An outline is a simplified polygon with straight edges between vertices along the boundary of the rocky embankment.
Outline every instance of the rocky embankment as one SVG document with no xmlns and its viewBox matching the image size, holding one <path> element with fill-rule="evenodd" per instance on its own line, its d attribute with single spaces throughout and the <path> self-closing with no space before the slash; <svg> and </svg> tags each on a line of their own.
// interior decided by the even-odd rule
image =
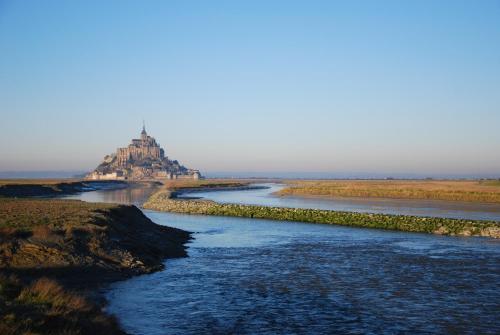
<svg viewBox="0 0 500 335">
<path fill-rule="evenodd" d="M 161 269 L 165 258 L 186 256 L 185 244 L 190 238 L 190 233 L 177 229 L 157 225 L 150 220 L 135 206 L 87 203 L 73 200 L 21 199 L 0 199 L 0 334 L 12 334 L 37 333 L 44 334 L 62 333 L 69 334 L 109 334 L 122 333 L 114 319 L 102 312 L 96 300 L 95 288 L 109 282 Z"/>
<path fill-rule="evenodd" d="M 182 200 L 172 199 L 170 192 L 164 190 L 153 194 L 143 206 L 148 209 L 171 212 L 194 214 L 256 218 L 313 223 L 334 224 L 358 227 L 373 228 L 448 235 L 467 236 L 478 236 L 500 238 L 500 222 L 490 221 L 477 221 L 456 219 L 412 216 L 346 212 L 326 210 L 291 208 L 287 208 L 234 204 L 220 204 L 212 201 L 202 200 Z"/>
<path fill-rule="evenodd" d="M 0 185 L 0 196 L 7 197 L 51 197 L 64 195 L 75 194 L 80 192 L 93 191 L 101 189 L 118 188 L 125 188 L 128 184 L 124 181 L 76 181 L 72 182 L 66 182 L 50 183 L 44 184 L 43 182 L 31 183 L 11 183 Z"/>
</svg>

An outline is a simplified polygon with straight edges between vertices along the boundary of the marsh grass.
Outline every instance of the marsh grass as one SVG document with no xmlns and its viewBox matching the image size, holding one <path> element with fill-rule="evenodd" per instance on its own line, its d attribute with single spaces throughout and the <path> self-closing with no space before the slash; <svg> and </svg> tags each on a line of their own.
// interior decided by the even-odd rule
<svg viewBox="0 0 500 335">
<path fill-rule="evenodd" d="M 127 278 L 134 275 L 148 273 L 162 269 L 165 257 L 183 257 L 187 254 L 184 245 L 190 238 L 190 233 L 177 229 L 156 225 L 134 206 L 112 204 L 88 203 L 76 200 L 49 199 L 3 198 L 0 202 L 0 335 L 13 334 L 123 334 L 116 322 L 83 294 L 90 292 L 103 284 Z M 14 273 L 18 278 L 5 275 Z"/>
<path fill-rule="evenodd" d="M 86 312 L 90 311 L 93 307 L 86 299 L 81 296 L 66 291 L 63 287 L 53 280 L 46 278 L 40 278 L 28 287 L 23 289 L 20 293 L 17 299 L 19 302 L 27 304 L 44 304 L 50 306 L 52 312 L 62 313 L 73 310 L 86 311 Z"/>
<path fill-rule="evenodd" d="M 498 180 L 483 180 L 479 181 L 479 184 L 485 186 L 500 187 L 500 179 L 496 179 Z"/>
<path fill-rule="evenodd" d="M 0 200 L 0 232 L 7 233 L 15 231 L 35 231 L 40 234 L 45 228 L 35 228 L 38 227 L 47 227 L 51 230 L 66 229 L 72 226 L 84 226 L 89 223 L 95 222 L 98 218 L 103 218 L 105 213 L 118 205 L 99 203 L 88 203 L 76 200 L 57 200 L 35 199 L 12 199 L 4 198 Z"/>
<path fill-rule="evenodd" d="M 84 180 L 80 178 L 71 178 L 49 179 L 24 179 L 20 178 L 18 179 L 0 179 L 0 186 L 5 185 L 37 185 L 52 186 L 57 184 L 66 183 L 70 183 L 81 182 Z"/>
<path fill-rule="evenodd" d="M 103 315 L 98 307 L 79 294 L 67 290 L 54 280 L 46 278 L 40 278 L 26 285 L 14 275 L 8 276 L 0 275 L 0 335 L 23 334 L 66 334 L 70 335 L 77 334 L 122 334 L 115 319 L 110 316 Z"/>
<path fill-rule="evenodd" d="M 305 197 L 312 196 L 329 198 L 344 197 L 407 199 L 438 200 L 457 201 L 489 203 L 500 203 L 500 181 L 495 180 L 479 181 L 444 181 L 422 180 L 323 180 L 316 181 L 286 181 L 287 187 L 277 192 L 278 195 L 285 196 L 301 196 Z"/>
</svg>

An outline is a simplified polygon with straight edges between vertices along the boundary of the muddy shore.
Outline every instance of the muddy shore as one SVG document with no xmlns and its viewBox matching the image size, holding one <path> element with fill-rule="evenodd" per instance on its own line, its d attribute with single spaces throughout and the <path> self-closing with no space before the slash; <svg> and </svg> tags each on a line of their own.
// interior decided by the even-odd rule
<svg viewBox="0 0 500 335">
<path fill-rule="evenodd" d="M 1 198 L 0 203 L 0 334 L 20 334 L 28 332 L 43 334 L 55 333 L 76 334 L 123 334 L 115 319 L 102 311 L 104 300 L 97 290 L 110 283 L 137 275 L 162 270 L 166 258 L 186 257 L 185 243 L 191 239 L 190 233 L 182 230 L 156 225 L 135 206 L 90 203 L 74 200 L 46 199 L 15 199 Z"/>
<path fill-rule="evenodd" d="M 11 183 L 0 185 L 0 197 L 14 197 L 18 198 L 31 197 L 53 197 L 91 191 L 107 189 L 117 189 L 130 187 L 130 183 L 123 181 L 75 181 L 52 183 L 44 183 L 42 179 L 39 183 Z"/>
</svg>

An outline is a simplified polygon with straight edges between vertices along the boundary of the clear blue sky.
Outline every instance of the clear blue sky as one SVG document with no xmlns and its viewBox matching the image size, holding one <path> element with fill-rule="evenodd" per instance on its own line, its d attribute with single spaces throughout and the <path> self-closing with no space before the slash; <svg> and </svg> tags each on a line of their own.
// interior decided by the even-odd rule
<svg viewBox="0 0 500 335">
<path fill-rule="evenodd" d="M 449 174 L 500 174 L 500 1 L 123 1 L 0 1 L 0 170 L 84 170 L 94 168 L 104 156 L 138 136 L 143 117 L 149 131 L 165 149 L 168 155 L 191 167 L 206 171 L 290 171 Z"/>
</svg>

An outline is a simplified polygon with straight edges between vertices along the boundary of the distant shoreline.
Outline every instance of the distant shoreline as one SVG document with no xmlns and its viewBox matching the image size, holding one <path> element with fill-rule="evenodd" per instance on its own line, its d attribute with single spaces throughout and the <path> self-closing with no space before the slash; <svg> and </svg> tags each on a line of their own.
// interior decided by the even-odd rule
<svg viewBox="0 0 500 335">
<path fill-rule="evenodd" d="M 129 183 L 122 181 L 87 181 L 83 180 L 71 181 L 53 181 L 35 180 L 19 181 L 0 181 L 0 196 L 9 197 L 17 197 L 21 198 L 28 197 L 52 197 L 75 194 L 77 193 L 107 189 L 116 189 L 129 187 Z"/>
<path fill-rule="evenodd" d="M 414 200 L 445 201 L 471 203 L 500 204 L 500 180 L 384 180 L 332 180 L 260 179 L 203 179 L 198 181 L 182 180 L 153 180 L 145 181 L 119 180 L 97 181 L 78 179 L 0 179 L 0 196 L 13 197 L 50 197 L 73 194 L 90 191 L 131 187 L 136 184 L 151 183 L 162 184 L 172 192 L 172 198 L 186 193 L 199 192 L 258 189 L 263 187 L 254 185 L 257 183 L 282 183 L 285 187 L 273 195 L 279 196 L 326 199 L 368 199 L 391 200 Z"/>
</svg>

